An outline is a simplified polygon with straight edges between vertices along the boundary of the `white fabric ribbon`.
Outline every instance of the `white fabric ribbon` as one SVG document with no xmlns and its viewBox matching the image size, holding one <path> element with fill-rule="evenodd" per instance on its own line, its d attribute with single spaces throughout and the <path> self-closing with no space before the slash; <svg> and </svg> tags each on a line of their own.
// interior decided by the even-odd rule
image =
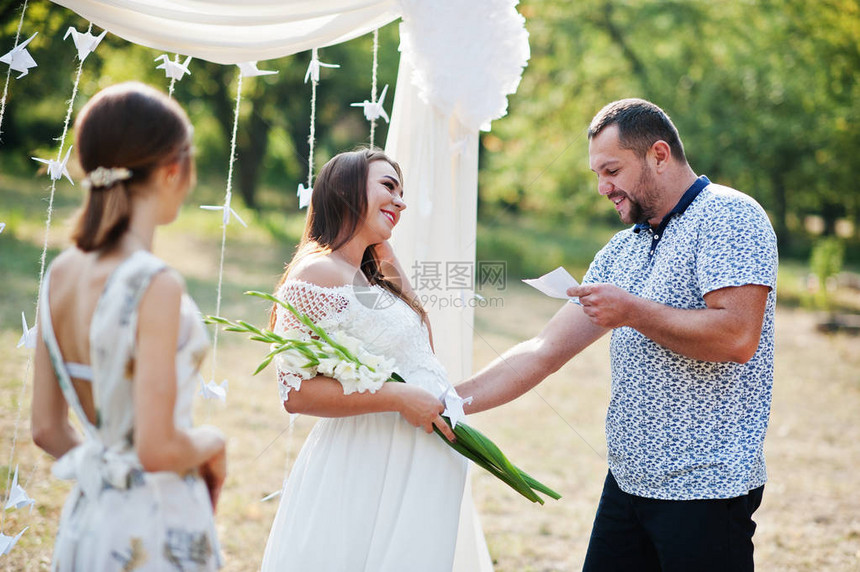
<svg viewBox="0 0 860 572">
<path fill-rule="evenodd" d="M 98 497 L 105 485 L 120 489 L 128 488 L 130 475 L 136 469 L 140 469 L 136 460 L 130 453 L 121 453 L 107 448 L 100 442 L 90 439 L 72 449 L 55 462 L 52 468 L 52 474 L 57 478 L 63 480 L 76 480 L 83 494 L 93 500 Z"/>
</svg>

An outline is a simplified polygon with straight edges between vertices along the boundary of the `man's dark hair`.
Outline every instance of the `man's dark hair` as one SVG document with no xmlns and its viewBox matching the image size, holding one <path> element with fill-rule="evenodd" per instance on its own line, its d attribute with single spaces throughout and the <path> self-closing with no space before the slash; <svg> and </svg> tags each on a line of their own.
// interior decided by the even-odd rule
<svg viewBox="0 0 860 572">
<path fill-rule="evenodd" d="M 610 125 L 617 124 L 619 131 L 619 142 L 622 148 L 630 149 L 640 157 L 644 157 L 653 144 L 659 140 L 665 141 L 670 147 L 672 155 L 679 161 L 686 162 L 683 146 L 676 128 L 667 114 L 655 104 L 642 99 L 632 98 L 615 101 L 607 105 L 596 114 L 587 130 L 589 141 Z"/>
</svg>

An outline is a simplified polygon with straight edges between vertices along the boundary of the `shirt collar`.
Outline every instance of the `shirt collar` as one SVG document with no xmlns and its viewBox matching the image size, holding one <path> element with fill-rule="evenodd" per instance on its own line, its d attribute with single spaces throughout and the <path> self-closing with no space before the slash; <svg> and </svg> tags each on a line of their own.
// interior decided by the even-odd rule
<svg viewBox="0 0 860 572">
<path fill-rule="evenodd" d="M 673 209 L 668 213 L 664 217 L 657 228 L 662 231 L 674 215 L 682 214 L 695 199 L 698 195 L 710 182 L 706 176 L 703 175 L 698 177 L 694 183 L 687 189 Z M 638 233 L 644 230 L 651 230 L 651 225 L 647 222 L 637 223 L 633 228 L 633 232 Z"/>
</svg>

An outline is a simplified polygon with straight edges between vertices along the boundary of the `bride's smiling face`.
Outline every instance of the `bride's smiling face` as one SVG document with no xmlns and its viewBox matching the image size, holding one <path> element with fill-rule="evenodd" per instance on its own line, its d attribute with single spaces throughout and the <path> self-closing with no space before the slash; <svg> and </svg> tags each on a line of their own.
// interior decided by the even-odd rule
<svg viewBox="0 0 860 572">
<path fill-rule="evenodd" d="M 385 160 L 377 160 L 370 163 L 368 167 L 367 186 L 367 209 L 360 233 L 365 234 L 372 245 L 390 239 L 394 227 L 399 221 L 401 213 L 406 207 L 403 197 L 403 191 L 399 175 L 393 166 Z"/>
</svg>

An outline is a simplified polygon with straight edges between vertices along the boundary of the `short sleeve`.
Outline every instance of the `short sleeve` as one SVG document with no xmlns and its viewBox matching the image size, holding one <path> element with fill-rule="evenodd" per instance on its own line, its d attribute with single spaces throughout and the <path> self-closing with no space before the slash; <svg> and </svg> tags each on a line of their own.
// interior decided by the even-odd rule
<svg viewBox="0 0 860 572">
<path fill-rule="evenodd" d="M 344 319 L 350 301 L 339 288 L 326 288 L 302 281 L 288 280 L 278 290 L 276 297 L 289 303 L 300 312 L 308 316 L 314 323 L 327 330 L 332 329 Z M 274 333 L 302 339 L 311 339 L 312 332 L 283 306 L 277 305 L 275 311 L 275 320 Z M 288 401 L 289 390 L 300 389 L 303 376 L 296 370 L 286 367 L 283 362 L 278 362 L 277 372 L 279 395 L 282 402 Z"/>
<path fill-rule="evenodd" d="M 613 258 L 617 257 L 617 252 L 620 246 L 624 243 L 626 231 L 621 231 L 612 237 L 608 243 L 599 250 L 592 261 L 581 282 L 585 284 L 602 283 L 611 281 L 610 272 L 610 268 Z"/>
<path fill-rule="evenodd" d="M 765 212 L 753 199 L 736 191 L 726 189 L 717 191 L 707 207 L 707 223 L 700 231 L 696 265 L 696 273 L 702 295 L 721 288 L 754 284 L 767 286 L 773 290 L 776 286 L 778 257 L 775 233 Z"/>
</svg>

